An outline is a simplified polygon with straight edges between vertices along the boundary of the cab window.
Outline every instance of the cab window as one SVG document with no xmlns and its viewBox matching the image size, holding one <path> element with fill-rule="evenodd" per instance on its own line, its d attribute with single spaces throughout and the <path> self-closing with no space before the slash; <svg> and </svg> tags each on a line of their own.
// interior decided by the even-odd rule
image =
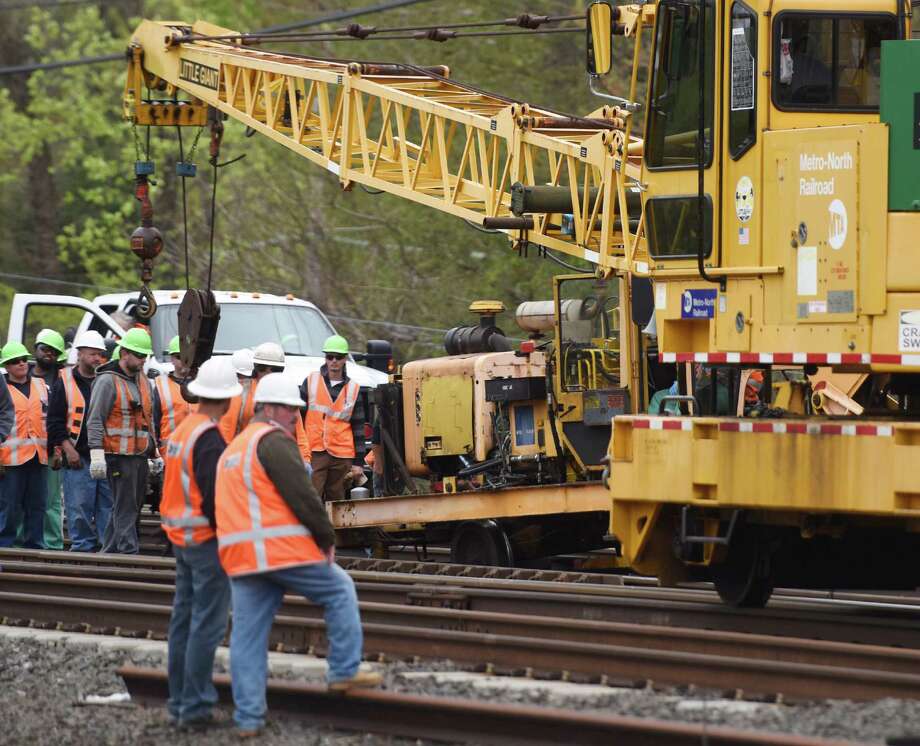
<svg viewBox="0 0 920 746">
<path fill-rule="evenodd" d="M 662 0 L 658 12 L 647 129 L 646 164 L 650 169 L 690 169 L 698 166 L 699 113 L 701 102 L 704 108 L 704 165 L 708 166 L 712 158 L 715 22 L 711 0 L 706 0 L 704 15 L 700 11 L 700 0 Z M 704 81 L 699 80 L 699 37 L 701 20 L 704 24 Z"/>
<path fill-rule="evenodd" d="M 733 159 L 737 159 L 756 142 L 757 19 L 755 12 L 743 3 L 737 2 L 732 5 L 730 46 L 731 64 L 729 126 L 729 151 Z"/>
<path fill-rule="evenodd" d="M 773 101 L 778 108 L 792 110 L 874 111 L 878 109 L 881 60 L 881 41 L 897 39 L 897 24 L 894 15 L 802 13 L 783 12 L 778 15 L 774 25 Z"/>
</svg>

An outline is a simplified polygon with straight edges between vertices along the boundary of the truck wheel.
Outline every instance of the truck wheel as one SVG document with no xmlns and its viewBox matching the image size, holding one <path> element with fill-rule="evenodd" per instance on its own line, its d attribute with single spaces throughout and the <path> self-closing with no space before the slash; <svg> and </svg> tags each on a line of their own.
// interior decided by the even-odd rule
<svg viewBox="0 0 920 746">
<path fill-rule="evenodd" d="M 490 519 L 482 521 L 470 521 L 460 524 L 454 532 L 451 544 L 450 560 L 453 564 L 499 566 L 509 567 L 513 566 L 513 554 L 508 537 L 496 521 Z"/>
<path fill-rule="evenodd" d="M 753 531 L 741 531 L 733 538 L 726 560 L 710 569 L 716 590 L 723 601 L 731 606 L 749 608 L 763 608 L 767 603 L 773 591 L 773 577 L 769 554 L 761 537 Z"/>
</svg>

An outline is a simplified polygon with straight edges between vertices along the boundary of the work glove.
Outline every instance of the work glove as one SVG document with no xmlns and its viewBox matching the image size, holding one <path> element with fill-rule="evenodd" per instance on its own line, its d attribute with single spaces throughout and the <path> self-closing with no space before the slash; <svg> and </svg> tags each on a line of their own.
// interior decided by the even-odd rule
<svg viewBox="0 0 920 746">
<path fill-rule="evenodd" d="M 311 462 L 305 460 L 303 461 L 305 470 L 308 477 L 312 477 L 313 470 Z"/>
<path fill-rule="evenodd" d="M 163 471 L 164 467 L 164 459 L 157 457 L 158 458 L 148 459 L 148 464 L 149 472 L 152 476 L 156 476 L 160 475 Z"/>
<path fill-rule="evenodd" d="M 90 452 L 91 459 L 90 464 L 90 476 L 94 479 L 98 480 L 105 479 L 107 475 L 107 470 L 104 449 L 92 449 Z"/>
</svg>

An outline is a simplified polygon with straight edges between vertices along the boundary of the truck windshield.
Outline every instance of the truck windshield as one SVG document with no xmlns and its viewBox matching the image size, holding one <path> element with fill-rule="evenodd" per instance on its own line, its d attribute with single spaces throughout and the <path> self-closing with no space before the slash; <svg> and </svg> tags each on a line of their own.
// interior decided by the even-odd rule
<svg viewBox="0 0 920 746">
<path fill-rule="evenodd" d="M 700 9 L 700 2 L 692 0 L 665 0 L 659 5 L 647 129 L 646 162 L 649 168 L 672 169 L 692 168 L 697 165 L 697 157 L 701 87 L 698 64 Z M 710 161 L 712 153 L 714 42 L 715 23 L 711 0 L 707 0 L 705 16 L 705 81 L 702 85 L 705 114 L 704 150 L 706 165 Z"/>
<path fill-rule="evenodd" d="M 221 305 L 221 315 L 214 352 L 227 354 L 244 347 L 252 348 L 266 341 L 274 341 L 281 344 L 286 354 L 322 356 L 323 341 L 335 331 L 332 327 L 315 309 L 302 306 L 247 304 Z M 178 333 L 178 305 L 161 305 L 153 319 L 152 332 L 154 347 L 158 358 L 163 358 L 162 353 L 171 338 Z"/>
</svg>

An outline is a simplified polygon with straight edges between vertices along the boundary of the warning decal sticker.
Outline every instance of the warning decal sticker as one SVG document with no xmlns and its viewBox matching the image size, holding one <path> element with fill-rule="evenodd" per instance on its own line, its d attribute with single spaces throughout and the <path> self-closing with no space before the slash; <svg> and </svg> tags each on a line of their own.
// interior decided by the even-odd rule
<svg viewBox="0 0 920 746">
<path fill-rule="evenodd" d="M 898 348 L 899 352 L 920 352 L 920 310 L 901 310 L 899 314 L 898 341 Z"/>
</svg>

